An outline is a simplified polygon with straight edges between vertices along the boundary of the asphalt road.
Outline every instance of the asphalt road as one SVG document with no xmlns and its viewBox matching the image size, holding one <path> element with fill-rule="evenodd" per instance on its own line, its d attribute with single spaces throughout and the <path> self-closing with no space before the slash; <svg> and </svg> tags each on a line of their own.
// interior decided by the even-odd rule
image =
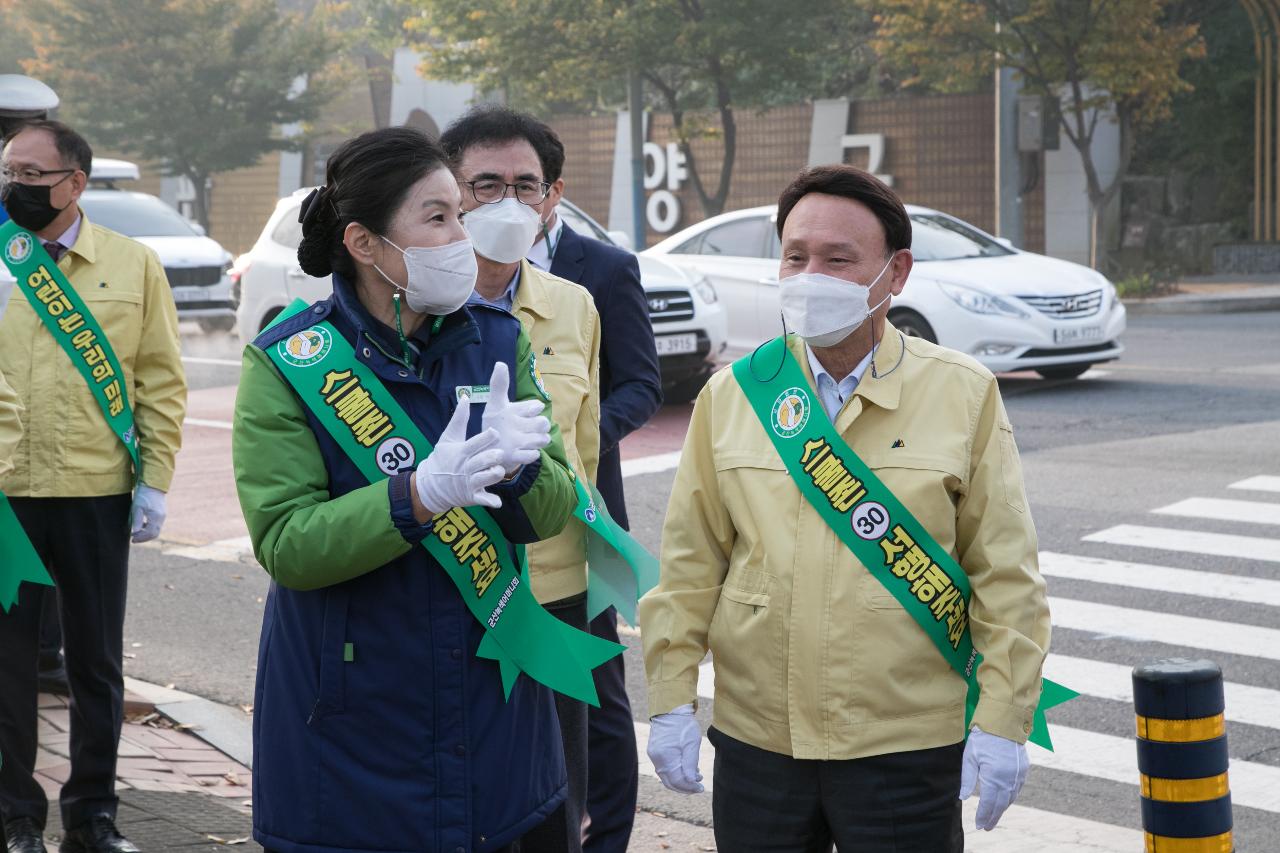
<svg viewBox="0 0 1280 853">
<path fill-rule="evenodd" d="M 1151 513 L 1194 496 L 1263 503 L 1262 512 L 1280 511 L 1280 494 L 1227 488 L 1257 475 L 1280 477 L 1280 313 L 1131 317 L 1124 357 L 1077 380 L 1056 382 L 1020 375 L 1003 376 L 1000 383 L 1018 442 L 1042 552 L 1129 562 L 1202 573 L 1280 581 L 1280 556 L 1186 550 L 1170 532 L 1253 536 L 1280 554 L 1280 525 L 1217 519 L 1195 511 L 1183 516 Z M 125 649 L 127 674 L 233 704 L 251 704 L 258 633 L 267 577 L 252 561 L 230 562 L 175 555 L 167 548 L 134 548 Z M 1050 596 L 1067 602 L 1055 614 L 1052 654 L 1128 667 L 1165 656 L 1210 657 L 1220 663 L 1232 683 L 1280 691 L 1279 648 L 1206 651 L 1206 643 L 1227 643 L 1244 628 L 1279 629 L 1277 602 L 1259 603 L 1226 596 L 1212 578 L 1191 575 L 1183 587 L 1091 579 L 1049 575 Z M 1019 805 L 1121 827 L 1138 828 L 1137 782 L 1109 778 L 1105 768 L 1118 741 L 1086 737 L 1065 766 L 1034 766 Z M 205 337 L 192 330 L 186 343 L 192 387 L 228 421 L 239 350 L 230 337 Z M 1088 694 L 1051 713 L 1050 723 L 1087 734 L 1132 740 L 1134 715 L 1128 701 Z M 1280 851 L 1280 807 L 1276 795 L 1236 788 L 1236 849 L 1243 851 Z M 1280 702 L 1267 719 L 1228 724 L 1232 760 L 1261 766 L 1259 779 L 1280 772 Z M 656 551 L 673 472 L 667 471 L 628 478 L 628 500 L 634 534 Z M 648 776 L 641 780 L 641 806 L 704 825 L 710 818 L 710 798 L 673 795 Z M 236 509 L 225 494 L 170 522 L 188 545 L 227 538 L 221 534 L 201 540 L 202 525 L 221 526 Z M 629 688 L 637 721 L 648 719 L 637 637 L 628 637 Z M 666 411 L 662 427 L 643 440 L 675 449 L 688 408 Z M 1205 640 L 1181 623 L 1160 623 L 1168 615 L 1220 622 L 1222 636 Z M 1117 541 L 1119 525 L 1166 531 L 1137 545 Z M 227 440 L 223 427 L 187 430 L 188 447 Z M 1120 614 L 1121 628 L 1103 625 L 1105 614 Z M 226 471 L 209 488 L 226 490 Z M 202 463 L 216 469 L 219 449 Z M 703 727 L 712 702 L 703 702 Z M 1069 614 L 1071 601 L 1087 605 Z M 1099 534 L 1112 541 L 1082 541 Z"/>
</svg>

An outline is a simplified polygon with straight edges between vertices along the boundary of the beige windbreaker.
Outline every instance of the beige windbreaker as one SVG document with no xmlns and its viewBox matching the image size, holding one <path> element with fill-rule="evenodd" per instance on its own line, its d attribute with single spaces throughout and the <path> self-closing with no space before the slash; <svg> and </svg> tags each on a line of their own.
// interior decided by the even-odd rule
<svg viewBox="0 0 1280 853">
<path fill-rule="evenodd" d="M 807 759 L 845 759 L 954 744 L 964 737 L 965 683 L 888 591 L 860 565 L 797 489 L 729 369 L 714 376 L 697 401 L 668 507 L 661 554 L 661 582 L 639 605 L 652 716 L 696 700 L 698 666 L 709 649 L 715 668 L 714 725 L 727 735 L 763 749 Z M 1037 538 L 1026 502 L 1018 453 L 995 379 L 989 371 L 962 354 L 900 334 L 888 323 L 875 362 L 878 378 L 867 372 L 834 421 L 838 432 L 964 569 L 973 584 L 970 613 L 973 644 L 985 657 L 978 673 L 983 692 L 973 722 L 988 732 L 1023 743 L 1029 734 L 1051 629 L 1044 584 L 1037 565 Z M 790 344 L 810 383 L 814 382 L 800 340 Z"/>
</svg>

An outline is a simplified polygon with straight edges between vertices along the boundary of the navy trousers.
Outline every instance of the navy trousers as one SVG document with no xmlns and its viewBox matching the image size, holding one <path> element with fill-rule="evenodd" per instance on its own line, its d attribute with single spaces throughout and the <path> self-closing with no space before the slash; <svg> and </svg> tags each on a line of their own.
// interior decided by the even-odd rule
<svg viewBox="0 0 1280 853">
<path fill-rule="evenodd" d="M 588 707 L 588 795 L 583 831 L 583 853 L 626 853 L 635 818 L 638 784 L 637 744 L 632 713 L 626 688 L 624 657 L 620 655 L 594 670 L 595 684 L 600 702 L 600 708 Z M 591 630 L 594 635 L 618 643 L 617 611 L 611 606 L 591 621 Z"/>
</svg>

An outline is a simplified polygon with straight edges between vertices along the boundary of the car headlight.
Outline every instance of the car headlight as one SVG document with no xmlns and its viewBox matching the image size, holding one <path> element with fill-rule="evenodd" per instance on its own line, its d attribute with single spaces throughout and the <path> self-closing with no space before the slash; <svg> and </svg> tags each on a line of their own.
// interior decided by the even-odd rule
<svg viewBox="0 0 1280 853">
<path fill-rule="evenodd" d="M 703 275 L 693 285 L 699 296 L 706 304 L 715 304 L 718 300 L 718 295 L 714 287 L 707 277 Z"/>
<path fill-rule="evenodd" d="M 964 309 L 977 314 L 997 315 L 1023 319 L 1029 315 L 1012 303 L 998 296 L 973 288 L 952 284 L 939 283 L 940 289 L 951 299 Z"/>
</svg>

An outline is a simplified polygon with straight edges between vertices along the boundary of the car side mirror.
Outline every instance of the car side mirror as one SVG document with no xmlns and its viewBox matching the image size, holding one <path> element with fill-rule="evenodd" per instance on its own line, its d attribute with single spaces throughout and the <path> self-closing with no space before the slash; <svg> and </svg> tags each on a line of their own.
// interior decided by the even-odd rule
<svg viewBox="0 0 1280 853">
<path fill-rule="evenodd" d="M 607 236 L 619 247 L 629 250 L 634 249 L 630 235 L 626 232 L 621 230 L 612 230 L 607 232 Z"/>
<path fill-rule="evenodd" d="M 1012 240 L 1006 237 L 996 237 L 995 241 L 1004 247 L 1013 250 L 1017 250 Z"/>
<path fill-rule="evenodd" d="M 207 231 L 201 224 L 194 222 L 189 223 L 198 236 L 204 237 L 207 236 Z"/>
</svg>

